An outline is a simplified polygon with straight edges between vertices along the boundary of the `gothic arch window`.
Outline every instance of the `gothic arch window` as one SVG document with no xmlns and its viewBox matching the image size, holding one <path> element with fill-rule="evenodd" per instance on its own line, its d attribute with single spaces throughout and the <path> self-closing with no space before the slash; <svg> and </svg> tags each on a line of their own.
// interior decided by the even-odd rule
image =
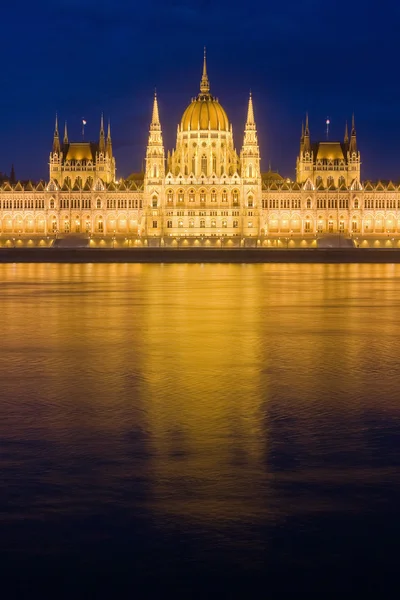
<svg viewBox="0 0 400 600">
<path fill-rule="evenodd" d="M 102 199 L 98 198 L 96 200 L 96 209 L 101 209 L 101 200 Z"/>
<path fill-rule="evenodd" d="M 305 233 L 307 233 L 311 232 L 311 221 L 309 216 L 306 216 L 305 225 Z"/>
<path fill-rule="evenodd" d="M 211 226 L 212 228 L 216 228 L 216 221 L 217 220 L 213 219 L 211 221 Z"/>
<path fill-rule="evenodd" d="M 252 208 L 253 206 L 253 196 L 249 195 L 251 196 L 248 196 L 248 207 Z"/>
<path fill-rule="evenodd" d="M 354 201 L 354 209 L 358 209 L 359 207 L 359 201 L 360 200 L 356 199 Z"/>
<path fill-rule="evenodd" d="M 238 190 L 233 190 L 232 195 L 233 205 L 238 204 L 239 200 L 239 194 Z"/>
<path fill-rule="evenodd" d="M 152 200 L 152 207 L 155 208 L 157 207 L 158 203 L 158 199 L 156 195 L 153 195 Z"/>
<path fill-rule="evenodd" d="M 227 228 L 227 220 L 223 220 L 222 223 L 222 228 Z"/>
<path fill-rule="evenodd" d="M 307 209 L 311 209 L 312 205 L 312 202 L 311 198 L 307 198 L 306 203 L 306 207 Z"/>
<path fill-rule="evenodd" d="M 189 228 L 194 228 L 194 222 L 192 218 L 189 222 Z"/>
<path fill-rule="evenodd" d="M 330 175 L 327 179 L 327 184 L 328 186 L 332 186 L 334 183 L 334 178 L 331 176 Z"/>
<path fill-rule="evenodd" d="M 222 193 L 222 200 L 223 202 L 227 202 L 228 194 L 227 195 L 227 190 L 223 190 Z"/>
<path fill-rule="evenodd" d="M 179 228 L 183 228 L 183 221 L 181 220 L 179 220 L 178 225 Z"/>
<path fill-rule="evenodd" d="M 203 219 L 201 220 L 200 221 L 200 228 L 205 228 L 205 220 Z"/>
<path fill-rule="evenodd" d="M 204 189 L 200 190 L 200 201 L 201 203 L 205 203 L 206 198 L 206 194 Z"/>
<path fill-rule="evenodd" d="M 196 159 L 195 155 L 193 155 L 192 160 L 192 173 L 195 174 L 196 166 Z"/>
<path fill-rule="evenodd" d="M 178 202 L 182 203 L 184 200 L 184 193 L 182 189 L 181 188 L 178 192 Z"/>
<path fill-rule="evenodd" d="M 167 228 L 172 228 L 172 220 L 168 220 L 167 223 Z"/>
<path fill-rule="evenodd" d="M 172 204 L 173 202 L 173 192 L 172 190 L 168 190 L 167 193 L 167 200 L 168 204 Z"/>
<path fill-rule="evenodd" d="M 206 155 L 203 154 L 201 158 L 201 172 L 205 175 L 207 175 L 207 159 Z"/>
<path fill-rule="evenodd" d="M 98 227 L 97 228 L 99 233 L 103 233 L 104 229 L 104 227 L 102 217 L 99 217 L 98 223 Z"/>
<path fill-rule="evenodd" d="M 216 191 L 214 188 L 211 192 L 211 200 L 212 202 L 216 202 L 217 197 L 216 192 Z"/>
<path fill-rule="evenodd" d="M 55 205 L 55 203 L 54 198 L 51 198 L 50 201 L 49 205 L 50 209 L 54 209 Z"/>
<path fill-rule="evenodd" d="M 189 192 L 189 202 L 195 202 L 195 193 L 193 189 L 192 188 Z"/>
<path fill-rule="evenodd" d="M 213 153 L 212 158 L 212 169 L 213 173 L 216 173 L 217 167 L 217 162 L 216 157 Z"/>
<path fill-rule="evenodd" d="M 251 164 L 250 164 L 248 168 L 248 174 L 249 178 L 252 178 L 253 176 L 253 168 Z"/>
<path fill-rule="evenodd" d="M 157 176 L 157 165 L 154 165 L 153 168 L 153 177 L 156 178 Z"/>
<path fill-rule="evenodd" d="M 56 217 L 53 217 L 52 222 L 52 232 L 55 233 L 57 232 L 57 222 Z"/>
</svg>

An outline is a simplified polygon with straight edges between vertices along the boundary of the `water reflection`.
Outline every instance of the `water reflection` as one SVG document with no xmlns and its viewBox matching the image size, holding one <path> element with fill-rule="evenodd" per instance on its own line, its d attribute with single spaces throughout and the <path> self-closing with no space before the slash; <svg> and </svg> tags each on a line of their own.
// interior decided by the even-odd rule
<svg viewBox="0 0 400 600">
<path fill-rule="evenodd" d="M 138 521 L 150 516 L 159 528 L 194 523 L 201 531 L 272 523 L 305 513 L 360 510 L 360 497 L 366 510 L 375 500 L 379 483 L 398 484 L 399 455 L 394 442 L 399 430 L 397 347 L 400 332 L 399 265 L 0 265 L 2 330 L 0 422 L 1 453 L 0 464 L 7 486 L 2 508 L 7 522 L 98 514 L 104 518 L 112 505 Z M 261 543 L 261 531 L 250 529 L 246 542 Z M 95 535 L 81 528 L 75 537 Z M 22 544 L 11 527 L 9 537 Z"/>
</svg>

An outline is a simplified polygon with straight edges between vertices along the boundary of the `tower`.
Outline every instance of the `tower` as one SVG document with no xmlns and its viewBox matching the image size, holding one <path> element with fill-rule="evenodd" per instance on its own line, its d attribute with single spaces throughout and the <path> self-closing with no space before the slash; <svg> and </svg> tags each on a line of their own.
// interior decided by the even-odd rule
<svg viewBox="0 0 400 600">
<path fill-rule="evenodd" d="M 157 181 L 165 176 L 165 157 L 162 134 L 159 115 L 157 96 L 156 91 L 154 95 L 152 118 L 149 132 L 149 136 L 146 154 L 146 171 L 145 176 L 148 181 Z"/>
<path fill-rule="evenodd" d="M 302 128 L 300 142 L 300 150 L 296 166 L 296 181 L 303 183 L 309 178 L 313 181 L 313 155 L 311 147 L 308 112 L 306 114 L 305 127 L 302 123 Z"/>
<path fill-rule="evenodd" d="M 157 95 L 155 91 L 154 95 L 152 117 L 149 132 L 149 136 L 146 153 L 146 160 L 144 184 L 144 207 L 147 212 L 147 220 L 144 214 L 140 228 L 141 232 L 147 234 L 147 228 L 151 227 L 151 234 L 158 237 L 162 232 L 162 209 L 164 197 L 165 165 L 165 157 L 161 126 L 159 118 L 159 113 Z"/>
<path fill-rule="evenodd" d="M 348 167 L 350 182 L 355 180 L 360 181 L 360 154 L 357 147 L 357 143 L 355 123 L 354 112 L 352 118 L 352 123 L 350 141 L 348 147 L 347 157 L 348 163 Z"/>
<path fill-rule="evenodd" d="M 250 91 L 244 137 L 240 159 L 243 201 L 243 214 L 244 218 L 243 222 L 242 231 L 244 235 L 249 236 L 258 235 L 259 231 L 259 215 L 258 208 L 261 203 L 262 193 L 260 166 L 260 157 L 256 126 L 254 115 L 252 95 Z"/>
<path fill-rule="evenodd" d="M 248 105 L 247 118 L 245 127 L 243 145 L 241 153 L 241 174 L 243 179 L 256 181 L 260 176 L 260 155 L 253 107 L 252 94 L 250 93 Z"/>
<path fill-rule="evenodd" d="M 56 112 L 55 122 L 55 126 L 54 130 L 53 139 L 52 151 L 50 152 L 49 163 L 49 171 L 50 179 L 54 179 L 59 181 L 61 176 L 61 169 L 63 153 L 62 154 L 59 136 L 58 123 L 58 116 Z"/>
</svg>

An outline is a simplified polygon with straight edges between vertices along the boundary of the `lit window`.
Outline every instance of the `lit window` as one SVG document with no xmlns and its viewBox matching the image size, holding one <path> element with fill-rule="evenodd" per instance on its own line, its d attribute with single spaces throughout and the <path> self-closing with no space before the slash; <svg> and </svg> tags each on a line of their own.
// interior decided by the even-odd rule
<svg viewBox="0 0 400 600">
<path fill-rule="evenodd" d="M 153 221 L 153 228 L 157 228 L 158 224 L 157 225 L 157 221 Z"/>
<path fill-rule="evenodd" d="M 207 159 L 206 155 L 203 155 L 201 159 L 201 172 L 205 175 L 207 175 Z"/>
</svg>

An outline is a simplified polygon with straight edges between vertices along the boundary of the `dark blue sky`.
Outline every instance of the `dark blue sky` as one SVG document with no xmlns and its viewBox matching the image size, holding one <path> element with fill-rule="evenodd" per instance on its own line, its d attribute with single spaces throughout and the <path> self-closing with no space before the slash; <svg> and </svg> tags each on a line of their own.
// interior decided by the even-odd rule
<svg viewBox="0 0 400 600">
<path fill-rule="evenodd" d="M 342 139 L 345 121 L 354 111 L 361 154 L 363 178 L 400 180 L 400 78 L 399 74 L 400 40 L 398 29 L 400 9 L 395 2 L 366 3 L 359 0 L 324 2 L 314 0 L 246 3 L 236 0 L 206 0 L 195 2 L 179 0 L 148 0 L 142 3 L 125 0 L 39 0 L 29 3 L 20 1 L 2 8 L 0 122 L 0 170 L 8 172 L 14 162 L 17 178 L 47 178 L 55 111 L 62 123 L 67 118 L 71 140 L 79 140 L 81 117 L 87 118 L 86 138 L 97 139 L 101 111 L 111 120 L 118 175 L 123 177 L 140 168 L 145 152 L 154 86 L 157 87 L 166 150 L 174 146 L 177 125 L 191 97 L 197 95 L 201 75 L 203 46 L 207 45 L 208 67 L 212 93 L 218 97 L 233 124 L 236 147 L 241 146 L 249 90 L 252 90 L 261 151 L 263 169 L 271 161 L 273 169 L 287 176 L 294 176 L 301 124 L 305 111 L 309 112 L 312 140 L 323 139 L 326 115 L 331 118 L 331 139 Z"/>
</svg>

